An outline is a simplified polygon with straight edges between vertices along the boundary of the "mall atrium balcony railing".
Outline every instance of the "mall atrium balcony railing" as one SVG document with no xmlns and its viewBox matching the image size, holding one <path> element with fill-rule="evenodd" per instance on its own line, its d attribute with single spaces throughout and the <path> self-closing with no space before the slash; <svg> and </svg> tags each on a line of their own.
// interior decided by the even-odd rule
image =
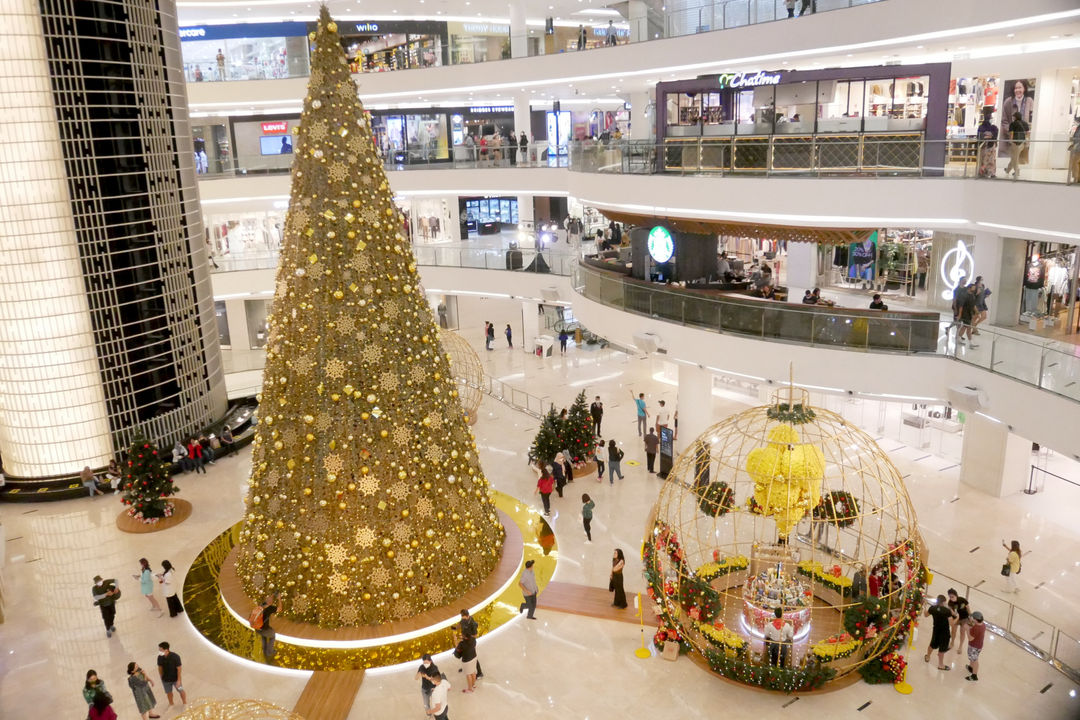
<svg viewBox="0 0 1080 720">
<path fill-rule="evenodd" d="M 1048 340 L 1027 339 L 982 325 L 976 346 L 956 343 L 957 327 L 934 312 L 883 312 L 859 309 L 815 307 L 728 294 L 722 295 L 634 280 L 617 271 L 601 270 L 581 263 L 573 276 L 575 290 L 590 300 L 631 313 L 717 332 L 768 341 L 867 352 L 944 355 L 1073 400 L 1080 401 L 1080 361 L 1073 346 Z"/>
<path fill-rule="evenodd" d="M 1080 144 L 1065 140 L 1029 140 L 1020 151 L 1019 177 L 1005 173 L 1010 158 L 1008 142 L 984 143 L 969 138 L 927 142 L 917 133 L 854 133 L 841 135 L 759 135 L 731 137 L 671 138 L 660 146 L 651 141 L 622 140 L 575 142 L 555 148 L 545 143 L 531 143 L 525 152 L 508 146 L 482 155 L 480 149 L 455 148 L 450 158 L 440 159 L 432 156 L 396 154 L 383 160 L 386 171 L 531 168 L 567 168 L 575 172 L 718 176 L 819 177 L 923 177 L 1014 180 L 1053 183 L 1076 183 L 1080 173 Z M 199 179 L 260 174 L 286 174 L 291 168 L 278 162 L 261 160 L 251 163 L 236 160 L 216 163 Z M 926 157 L 945 157 L 944 164 L 927 164 Z"/>
<path fill-rule="evenodd" d="M 707 175 L 715 176 L 826 177 L 874 176 L 1003 179 L 1057 183 L 1076 183 L 1080 170 L 1080 144 L 1068 141 L 1029 140 L 1017 149 L 1020 160 L 1018 178 L 1006 173 L 1013 149 L 1008 141 L 982 142 L 974 139 L 924 140 L 920 133 L 850 133 L 842 134 L 757 135 L 716 137 L 669 138 L 662 144 L 646 141 L 581 142 L 571 144 L 569 166 L 573 171 L 624 174 Z M 927 157 L 944 157 L 944 163 L 928 164 Z"/>
</svg>

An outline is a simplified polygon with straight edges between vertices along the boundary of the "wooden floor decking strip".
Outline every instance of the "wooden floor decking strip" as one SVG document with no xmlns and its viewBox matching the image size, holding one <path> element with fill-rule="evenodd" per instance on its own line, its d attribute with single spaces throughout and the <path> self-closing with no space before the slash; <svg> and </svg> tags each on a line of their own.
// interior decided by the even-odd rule
<svg viewBox="0 0 1080 720">
<path fill-rule="evenodd" d="M 636 624 L 640 622 L 634 604 L 634 595 L 627 594 L 628 608 L 619 609 L 612 606 L 613 594 L 606 589 L 562 582 L 550 582 L 539 596 L 537 613 L 548 610 L 608 620 L 613 620 Z M 644 623 L 646 627 L 655 628 L 658 622 L 652 609 L 653 603 L 643 594 L 642 603 L 645 607 Z"/>
<path fill-rule="evenodd" d="M 350 712 L 366 672 L 362 670 L 328 672 L 320 671 L 312 674 L 294 708 L 294 712 L 308 720 L 345 720 Z"/>
</svg>

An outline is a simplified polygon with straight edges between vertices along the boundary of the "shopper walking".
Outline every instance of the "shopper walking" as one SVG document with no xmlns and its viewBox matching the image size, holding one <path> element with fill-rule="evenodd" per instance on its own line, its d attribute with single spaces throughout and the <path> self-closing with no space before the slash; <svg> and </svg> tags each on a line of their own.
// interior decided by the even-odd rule
<svg viewBox="0 0 1080 720">
<path fill-rule="evenodd" d="M 1003 539 L 1001 544 L 1008 552 L 1005 563 L 1002 568 L 1002 575 L 1006 576 L 1007 592 L 1018 593 L 1019 587 L 1015 577 L 1021 572 L 1022 567 L 1021 560 L 1024 554 L 1021 550 L 1020 543 L 1016 540 L 1012 540 L 1010 545 L 1006 545 Z"/>
<path fill-rule="evenodd" d="M 431 655 L 425 653 L 422 657 L 422 662 L 416 673 L 415 679 L 420 679 L 422 700 L 426 714 L 430 710 L 431 706 L 430 702 L 433 690 L 435 686 L 431 681 L 429 677 L 429 672 L 441 674 L 438 668 L 433 661 Z"/>
<path fill-rule="evenodd" d="M 577 42 L 576 48 L 578 51 L 582 50 L 586 48 L 586 31 L 583 24 L 579 24 Z"/>
<path fill-rule="evenodd" d="M 555 486 L 556 492 L 559 498 L 563 498 L 563 490 L 566 484 L 564 457 L 562 453 L 558 453 L 555 458 L 551 466 L 553 476 L 555 480 Z"/>
<path fill-rule="evenodd" d="M 267 663 L 271 663 L 276 653 L 276 633 L 271 625 L 272 616 L 280 610 L 281 606 L 280 593 L 275 593 L 267 596 L 262 604 L 261 625 L 256 631 L 260 638 L 262 652 Z"/>
<path fill-rule="evenodd" d="M 613 23 L 613 20 L 609 20 L 609 24 L 607 30 L 607 45 L 612 46 L 617 45 L 616 29 Z"/>
<path fill-rule="evenodd" d="M 1013 113 L 1009 126 L 1009 145 L 1010 161 L 1005 170 L 1007 176 L 1011 171 L 1014 180 L 1018 179 L 1022 154 L 1027 145 L 1028 123 L 1023 120 L 1022 114 L 1018 111 Z"/>
<path fill-rule="evenodd" d="M 520 134 L 518 142 L 519 148 L 519 154 L 522 162 L 529 162 L 529 156 L 528 139 L 523 130 Z"/>
<path fill-rule="evenodd" d="M 977 276 L 975 280 L 974 298 L 975 304 L 975 312 L 972 325 L 973 329 L 972 335 L 979 335 L 978 326 L 986 320 L 988 316 L 988 306 L 987 299 L 993 292 L 984 284 L 982 276 Z"/>
<path fill-rule="evenodd" d="M 950 645 L 951 636 L 950 625 L 956 614 L 948 607 L 946 595 L 938 595 L 936 603 L 928 607 L 925 614 L 932 619 L 932 631 L 930 643 L 924 656 L 924 661 L 929 663 L 931 655 L 935 649 L 938 653 L 938 669 L 947 671 L 951 669 L 945 662 L 945 657 Z"/>
<path fill-rule="evenodd" d="M 785 5 L 787 12 L 787 18 L 794 18 L 795 14 L 796 0 L 785 0 Z"/>
<path fill-rule="evenodd" d="M 542 462 L 538 464 L 540 471 L 540 476 L 537 483 L 536 493 L 540 495 L 542 500 L 544 511 L 544 515 L 550 516 L 550 496 L 555 487 L 555 478 L 549 473 L 545 464 Z"/>
<path fill-rule="evenodd" d="M 111 698 L 111 695 L 106 688 L 105 682 L 98 677 L 95 669 L 87 670 L 85 683 L 82 691 L 84 699 L 88 706 L 92 705 L 94 698 L 97 694 L 103 694 Z"/>
<path fill-rule="evenodd" d="M 593 402 L 590 406 L 590 412 L 593 422 L 593 431 L 596 436 L 602 436 L 601 426 L 604 409 L 600 396 L 596 396 Z"/>
<path fill-rule="evenodd" d="M 428 668 L 427 674 L 430 681 L 434 685 L 429 702 L 431 708 L 427 710 L 427 714 L 437 720 L 448 720 L 448 696 L 451 685 L 448 680 L 444 679 L 439 671 Z"/>
<path fill-rule="evenodd" d="M 560 345 L 560 351 L 562 355 L 566 353 L 569 336 L 565 329 L 560 331 L 558 338 Z"/>
<path fill-rule="evenodd" d="M 136 662 L 129 662 L 127 667 L 128 683 L 133 695 L 140 717 L 144 720 L 160 718 L 159 714 L 152 713 L 157 703 L 152 691 L 153 682 Z"/>
<path fill-rule="evenodd" d="M 460 659 L 462 667 L 461 670 L 465 675 L 466 681 L 466 687 L 461 691 L 464 693 L 470 693 L 474 692 L 477 673 L 477 664 L 476 639 L 472 637 L 461 637 L 455 649 L 455 655 Z"/>
<path fill-rule="evenodd" d="M 116 611 L 115 603 L 121 597 L 121 592 L 116 585 L 115 579 L 104 579 L 99 575 L 94 577 L 94 584 L 92 591 L 94 605 L 99 608 L 106 631 L 107 637 L 111 638 L 116 629 L 114 624 Z"/>
<path fill-rule="evenodd" d="M 608 470 L 609 484 L 614 485 L 613 477 L 617 474 L 621 482 L 624 478 L 621 472 L 620 462 L 624 455 L 623 451 L 617 447 L 614 438 L 608 443 Z"/>
<path fill-rule="evenodd" d="M 535 611 L 537 602 L 538 586 L 533 569 L 534 563 L 533 559 L 525 562 L 524 569 L 519 577 L 518 583 L 523 595 L 523 602 L 519 607 L 519 614 L 528 609 L 527 619 L 535 619 Z"/>
<path fill-rule="evenodd" d="M 512 329 L 509 323 L 505 327 L 504 334 L 506 338 L 508 348 L 513 349 L 512 338 Z"/>
<path fill-rule="evenodd" d="M 640 438 L 645 431 L 649 414 L 646 406 L 645 393 L 640 393 L 637 398 L 633 398 L 633 394 L 631 391 L 631 396 L 634 400 L 636 410 L 637 422 L 637 431 Z"/>
<path fill-rule="evenodd" d="M 183 607 L 177 595 L 174 581 L 175 577 L 175 572 L 171 563 L 167 560 L 163 560 L 162 563 L 163 572 L 157 576 L 162 587 L 163 591 L 169 611 L 170 617 L 175 617 L 184 611 Z"/>
<path fill-rule="evenodd" d="M 1073 121 L 1076 123 L 1070 137 L 1068 148 L 1069 154 L 1069 165 L 1067 173 L 1066 184 L 1073 184 L 1080 183 L 1080 117 Z"/>
<path fill-rule="evenodd" d="M 487 325 L 486 346 L 488 350 L 493 350 L 492 344 L 494 343 L 495 338 L 495 334 L 494 327 L 493 323 L 488 322 Z"/>
<path fill-rule="evenodd" d="M 597 444 L 594 450 L 594 458 L 597 468 L 597 482 L 600 483 L 603 477 L 605 469 L 605 464 L 604 460 L 605 448 L 602 438 L 598 438 Z"/>
<path fill-rule="evenodd" d="M 984 644 L 986 629 L 981 611 L 976 611 L 971 614 L 971 623 L 969 627 L 968 648 L 967 654 L 969 663 L 966 667 L 970 674 L 965 679 L 969 681 L 978 681 L 979 659 Z"/>
<path fill-rule="evenodd" d="M 182 685 L 182 668 L 181 659 L 178 654 L 171 652 L 169 642 L 160 642 L 159 647 L 159 655 L 157 663 L 160 678 L 169 703 L 170 708 L 174 705 L 173 696 L 174 689 L 179 693 L 183 706 L 187 704 L 186 692 Z"/>
<path fill-rule="evenodd" d="M 659 446 L 659 439 L 652 427 L 650 427 L 647 434 L 644 439 L 644 445 L 646 453 L 647 465 L 647 473 L 654 474 L 655 459 Z"/>
<path fill-rule="evenodd" d="M 816 10 L 816 2 L 813 0 L 802 0 L 801 4 L 800 13 L 800 17 L 808 13 L 814 13 Z"/>
<path fill-rule="evenodd" d="M 132 575 L 133 579 L 140 580 L 140 591 L 147 599 L 150 604 L 150 610 L 160 612 L 161 614 L 162 610 L 153 592 L 153 574 L 146 558 L 140 558 L 140 571 L 136 574 Z"/>
<path fill-rule="evenodd" d="M 586 542 L 591 544 L 591 525 L 595 503 L 588 494 L 583 494 L 581 499 L 583 504 L 582 511 L 583 525 L 587 538 Z"/>
<path fill-rule="evenodd" d="M 111 706 L 112 702 L 112 697 L 105 693 L 99 693 L 94 696 L 92 703 L 89 708 L 87 720 L 117 720 L 117 715 Z"/>
<path fill-rule="evenodd" d="M 627 604 L 624 586 L 623 571 L 625 567 L 625 559 L 622 550 L 617 548 L 613 553 L 612 568 L 609 584 L 609 590 L 614 593 L 614 599 L 612 605 L 618 608 L 623 609 L 627 608 Z"/>
</svg>

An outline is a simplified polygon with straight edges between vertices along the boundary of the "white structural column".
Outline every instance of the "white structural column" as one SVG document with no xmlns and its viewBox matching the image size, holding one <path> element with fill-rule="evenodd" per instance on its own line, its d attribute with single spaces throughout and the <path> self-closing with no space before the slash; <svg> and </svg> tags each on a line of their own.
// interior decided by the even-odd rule
<svg viewBox="0 0 1080 720">
<path fill-rule="evenodd" d="M 521 346 L 525 352 L 532 353 L 534 348 L 535 339 L 538 333 L 539 323 L 539 303 L 534 300 L 525 300 L 521 301 L 522 325 Z"/>
<path fill-rule="evenodd" d="M 634 140 L 647 140 L 655 137 L 655 111 L 649 112 L 650 107 L 655 89 L 651 89 L 643 92 L 634 92 L 630 94 L 631 115 L 630 138 Z"/>
<path fill-rule="evenodd" d="M 514 97 L 514 137 L 515 143 L 523 131 L 527 138 L 532 142 L 531 120 L 529 98 L 527 95 L 518 93 Z M 518 158 L 520 165 L 523 159 Z"/>
<path fill-rule="evenodd" d="M 511 58 L 517 58 L 528 57 L 528 29 L 526 20 L 526 5 L 524 0 L 513 0 L 509 5 L 510 33 L 510 40 Z"/>
<path fill-rule="evenodd" d="M 817 243 L 803 242 L 790 242 L 787 247 L 786 266 L 786 282 L 788 289 L 788 301 L 797 303 L 801 301 L 805 290 L 811 290 L 817 287 L 818 273 L 817 250 Z"/>
<path fill-rule="evenodd" d="M 519 215 L 519 219 L 518 223 L 520 228 L 527 232 L 531 232 L 534 228 L 535 223 L 534 218 L 534 207 L 533 196 L 529 195 L 517 195 Z"/>
<path fill-rule="evenodd" d="M 1005 424 L 976 413 L 970 413 L 965 417 L 960 478 L 961 482 L 995 497 L 1001 497 L 1019 492 L 1025 488 L 1029 478 L 1031 461 L 1031 442 L 1010 432 Z"/>
<path fill-rule="evenodd" d="M 679 448 L 684 448 L 707 428 L 715 422 L 712 412 L 712 373 L 696 365 L 679 363 L 678 368 L 678 399 L 676 408 L 670 408 L 672 412 L 679 411 L 679 433 L 680 441 Z M 656 412 L 654 406 L 651 411 Z"/>
<path fill-rule="evenodd" d="M 630 42 L 634 43 L 649 40 L 648 15 L 648 5 L 642 0 L 629 0 L 628 5 L 628 16 L 630 28 Z"/>
<path fill-rule="evenodd" d="M 0 84 L 14 89 L 0 106 L 0 126 L 18 129 L 18 142 L 5 142 L 5 158 L 0 164 L 0 278 L 0 448 L 5 472 L 13 476 L 36 477 L 77 472 L 84 466 L 103 467 L 112 455 L 112 442 L 83 275 L 49 75 L 39 4 L 33 0 L 10 0 L 0 12 L 3 40 L 0 44 Z"/>
<path fill-rule="evenodd" d="M 1026 260 L 1025 254 L 1027 246 L 1026 241 L 1012 238 L 1006 238 L 990 233 L 976 233 L 972 253 L 974 260 L 974 275 L 983 276 L 985 285 L 993 292 L 987 300 L 989 323 L 1010 326 L 1015 324 L 1020 313 L 1023 288 L 1023 270 Z"/>
</svg>

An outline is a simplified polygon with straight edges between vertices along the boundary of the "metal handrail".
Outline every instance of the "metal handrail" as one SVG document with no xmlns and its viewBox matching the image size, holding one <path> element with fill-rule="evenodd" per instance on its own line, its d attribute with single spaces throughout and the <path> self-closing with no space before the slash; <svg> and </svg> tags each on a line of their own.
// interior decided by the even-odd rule
<svg viewBox="0 0 1080 720">
<path fill-rule="evenodd" d="M 992 344 L 988 356 L 994 358 L 997 342 L 1021 347 L 1020 359 L 1018 363 L 986 362 L 984 357 L 966 352 L 962 346 L 952 345 L 952 324 L 945 321 L 908 319 L 907 326 L 914 329 L 920 321 L 937 325 L 936 348 L 930 349 L 889 342 L 887 336 L 878 337 L 887 343 L 870 344 L 869 330 L 864 338 L 860 333 L 849 332 L 847 336 L 831 334 L 829 324 L 850 323 L 867 318 L 864 313 L 827 312 L 809 316 L 812 320 L 806 321 L 807 308 L 790 303 L 770 302 L 761 304 L 762 320 L 752 327 L 747 322 L 734 329 L 724 329 L 724 304 L 733 305 L 735 301 L 676 292 L 642 283 L 627 284 L 625 277 L 588 266 L 581 263 L 573 275 L 573 289 L 584 297 L 607 306 L 648 317 L 718 332 L 747 336 L 766 341 L 817 346 L 857 351 L 918 353 L 946 357 L 968 364 L 1074 401 L 1080 401 L 1080 385 L 1061 382 L 1060 373 L 1069 373 L 1071 365 L 1057 363 L 1059 370 L 1053 370 L 1042 360 L 1046 353 L 1058 353 L 1063 358 L 1072 356 L 1053 347 L 1054 342 L 1023 338 L 982 327 L 980 333 Z M 765 332 L 764 315 L 766 310 L 779 319 L 773 332 Z M 586 276 L 595 278 L 594 287 L 585 281 Z M 790 327 L 801 320 L 809 327 Z M 740 312 L 744 307 L 744 303 L 736 303 Z"/>
<path fill-rule="evenodd" d="M 1060 640 L 1062 636 L 1072 639 L 1068 634 L 1051 623 L 1008 601 L 979 589 L 947 574 L 932 570 L 935 579 L 939 577 L 949 580 L 951 584 L 964 586 L 964 596 L 970 600 L 972 591 L 975 590 L 1008 606 L 1008 615 L 1004 624 L 996 623 L 984 618 L 984 622 L 990 631 L 1008 641 L 1042 661 L 1046 662 L 1074 682 L 1080 683 L 1080 668 L 1073 667 L 1062 659 L 1060 652 Z M 1016 609 L 1028 615 L 1041 624 L 1051 629 L 1051 639 L 1047 650 L 1040 649 L 1032 639 L 1026 639 L 1013 629 Z"/>
</svg>

